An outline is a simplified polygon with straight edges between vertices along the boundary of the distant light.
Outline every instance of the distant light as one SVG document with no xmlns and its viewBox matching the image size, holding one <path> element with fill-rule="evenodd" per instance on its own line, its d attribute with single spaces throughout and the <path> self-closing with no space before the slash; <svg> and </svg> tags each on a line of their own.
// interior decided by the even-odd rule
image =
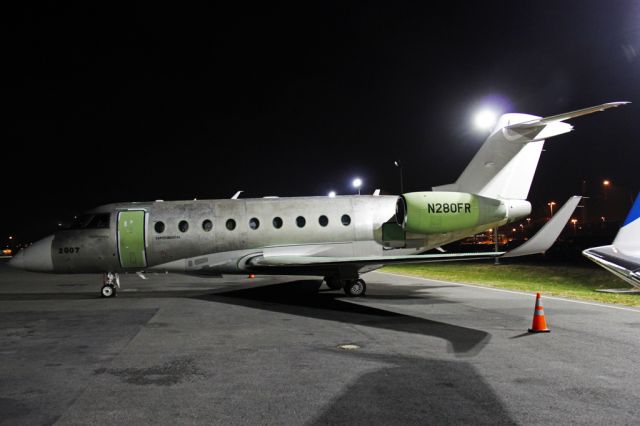
<svg viewBox="0 0 640 426">
<path fill-rule="evenodd" d="M 331 191 L 328 193 L 328 197 L 333 198 L 336 196 L 336 192 L 335 191 Z"/>
<path fill-rule="evenodd" d="M 608 186 L 610 185 L 610 181 L 608 180 L 604 180 L 603 183 L 604 186 Z"/>
<path fill-rule="evenodd" d="M 13 240 L 14 237 L 13 236 L 9 236 L 9 240 Z"/>
<path fill-rule="evenodd" d="M 360 188 L 362 184 L 362 180 L 359 178 L 355 178 L 352 182 L 353 187 L 356 188 Z"/>
<path fill-rule="evenodd" d="M 397 167 L 400 167 L 400 165 L 398 161 L 394 161 L 394 165 Z"/>
<path fill-rule="evenodd" d="M 488 130 L 492 128 L 496 124 L 497 120 L 497 114 L 493 111 L 488 109 L 484 109 L 477 112 L 474 117 L 474 123 L 475 127 L 479 130 Z"/>
</svg>

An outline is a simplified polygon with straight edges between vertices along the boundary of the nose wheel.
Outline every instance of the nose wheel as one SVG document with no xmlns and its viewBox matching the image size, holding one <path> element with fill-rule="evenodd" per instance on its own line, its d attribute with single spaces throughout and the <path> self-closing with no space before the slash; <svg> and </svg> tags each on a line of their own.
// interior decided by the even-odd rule
<svg viewBox="0 0 640 426">
<path fill-rule="evenodd" d="M 118 273 L 112 273 L 110 272 L 103 275 L 103 285 L 100 293 L 101 297 L 108 298 L 114 297 L 117 295 L 117 291 L 120 287 L 120 282 Z"/>
<path fill-rule="evenodd" d="M 366 282 L 362 279 L 357 279 L 355 280 L 346 280 L 343 285 L 343 290 L 345 294 L 349 297 L 360 297 L 365 296 L 366 290 Z"/>
</svg>

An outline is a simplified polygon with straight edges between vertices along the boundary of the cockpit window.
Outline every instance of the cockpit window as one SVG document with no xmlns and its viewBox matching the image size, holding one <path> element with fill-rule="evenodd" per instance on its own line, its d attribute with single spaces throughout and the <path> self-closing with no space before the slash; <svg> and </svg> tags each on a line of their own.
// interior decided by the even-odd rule
<svg viewBox="0 0 640 426">
<path fill-rule="evenodd" d="M 110 213 L 101 213 L 99 214 L 84 214 L 78 217 L 74 218 L 73 222 L 69 229 L 106 229 L 110 227 Z"/>
</svg>

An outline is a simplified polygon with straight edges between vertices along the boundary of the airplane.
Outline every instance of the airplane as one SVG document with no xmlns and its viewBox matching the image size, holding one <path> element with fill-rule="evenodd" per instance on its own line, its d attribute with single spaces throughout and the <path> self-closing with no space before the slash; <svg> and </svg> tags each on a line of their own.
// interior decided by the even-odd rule
<svg viewBox="0 0 640 426">
<path fill-rule="evenodd" d="M 638 195 L 622 226 L 619 230 L 612 244 L 604 246 L 590 248 L 583 251 L 583 255 L 597 264 L 640 290 L 640 195 Z"/>
<path fill-rule="evenodd" d="M 367 195 L 324 197 L 273 197 L 242 199 L 238 191 L 231 199 L 178 201 L 132 202 L 103 205 L 80 215 L 68 229 L 59 231 L 36 242 L 13 257 L 9 266 L 31 271 L 53 273 L 103 273 L 103 284 L 100 295 L 113 298 L 120 287 L 119 274 L 125 272 L 143 273 L 157 271 L 210 276 L 226 274 L 265 274 L 319 276 L 331 290 L 343 290 L 348 297 L 363 296 L 367 285 L 360 275 L 388 264 L 464 260 L 504 256 L 519 256 L 543 252 L 554 242 L 579 201 L 579 197 L 572 197 L 540 233 L 512 252 L 423 254 L 429 250 L 483 231 L 526 218 L 531 213 L 531 204 L 526 200 L 545 139 L 569 132 L 573 129 L 565 120 L 623 105 L 628 102 L 612 102 L 544 118 L 528 114 L 510 113 L 502 115 L 491 133 L 456 182 L 426 191 L 405 193 L 399 196 Z"/>
</svg>

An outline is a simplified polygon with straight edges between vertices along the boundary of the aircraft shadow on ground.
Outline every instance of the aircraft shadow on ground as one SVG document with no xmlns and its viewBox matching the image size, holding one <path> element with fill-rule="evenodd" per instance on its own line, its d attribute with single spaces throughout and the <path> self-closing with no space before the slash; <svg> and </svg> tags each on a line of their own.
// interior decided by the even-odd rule
<svg viewBox="0 0 640 426">
<path fill-rule="evenodd" d="M 196 299 L 241 306 L 325 320 L 329 320 L 364 326 L 441 338 L 449 342 L 451 351 L 460 356 L 472 356 L 478 353 L 490 339 L 490 334 L 483 331 L 398 313 L 357 303 L 358 299 L 351 301 L 338 292 L 317 292 L 317 281 L 295 281 L 281 284 L 195 296 Z M 418 296 L 406 295 L 405 299 L 422 299 L 425 304 L 442 303 L 448 302 L 429 296 Z"/>
<path fill-rule="evenodd" d="M 496 394 L 471 364 L 463 361 L 428 359 L 407 356 L 374 354 L 355 351 L 341 351 L 341 355 L 347 357 L 356 357 L 365 362 L 384 363 L 383 367 L 363 375 L 327 404 L 320 415 L 311 423 L 315 425 L 336 424 L 361 424 L 365 423 L 386 424 L 517 424 L 511 417 Z"/>
</svg>

